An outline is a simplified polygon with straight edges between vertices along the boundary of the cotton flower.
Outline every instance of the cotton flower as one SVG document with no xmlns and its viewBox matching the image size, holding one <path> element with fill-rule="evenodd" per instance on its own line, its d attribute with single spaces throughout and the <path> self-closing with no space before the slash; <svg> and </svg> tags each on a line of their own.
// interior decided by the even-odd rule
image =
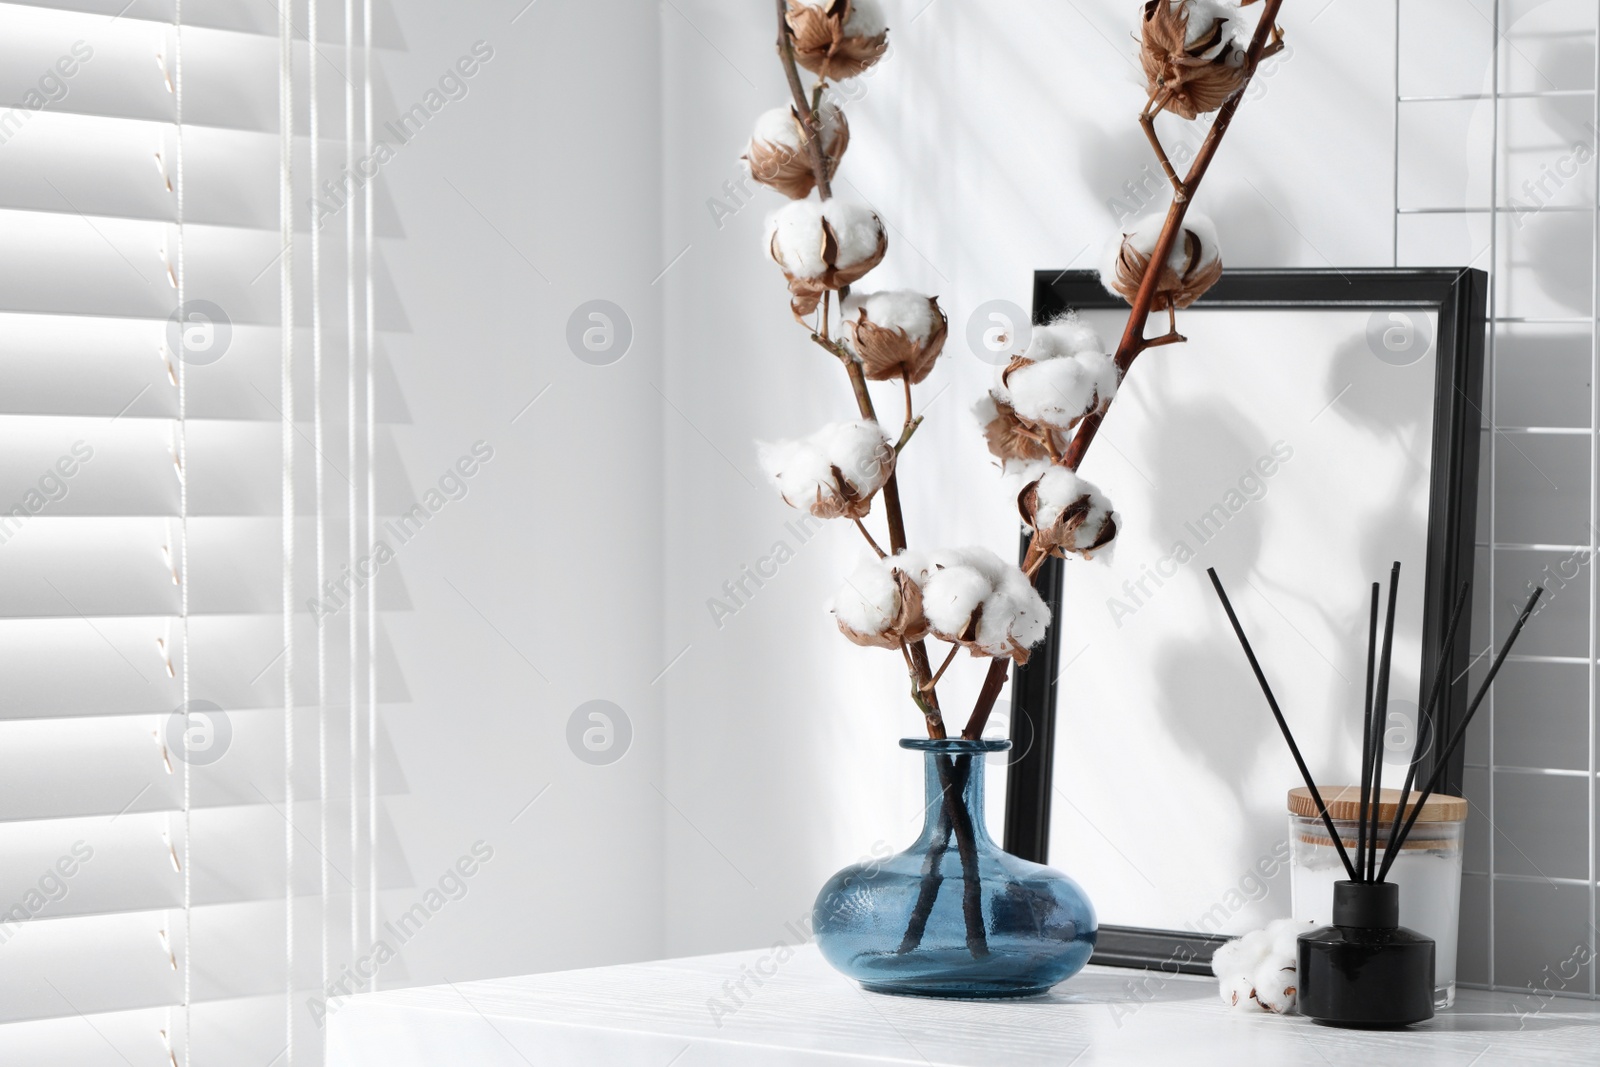
<svg viewBox="0 0 1600 1067">
<path fill-rule="evenodd" d="M 1117 535 L 1118 521 L 1110 501 L 1093 485 L 1065 467 L 1052 465 L 1027 484 L 1017 498 L 1023 520 L 1036 534 L 1038 546 L 1055 554 L 1078 553 L 1088 560 L 1094 551 L 1110 543 Z"/>
<path fill-rule="evenodd" d="M 975 404 L 973 410 L 983 430 L 988 447 L 992 454 L 1003 461 L 1044 460 L 1049 455 L 1039 433 L 1020 419 L 1009 401 L 1009 394 L 1003 389 L 989 392 Z"/>
<path fill-rule="evenodd" d="M 1147 0 L 1144 11 L 1140 57 L 1150 93 L 1164 109 L 1188 120 L 1219 109 L 1229 97 L 1240 90 L 1248 78 L 1244 67 L 1249 40 L 1242 35 L 1243 20 L 1237 5 L 1217 0 Z"/>
<path fill-rule="evenodd" d="M 970 648 L 975 656 L 1009 657 L 1019 664 L 1027 661 L 1029 649 L 1045 637 L 1051 612 L 1021 569 L 984 547 L 934 551 L 919 559 L 909 556 L 899 557 L 914 568 L 911 576 L 921 585 L 922 607 L 930 632 L 941 639 Z"/>
<path fill-rule="evenodd" d="M 835 291 L 860 279 L 884 258 L 888 242 L 882 222 L 876 214 L 864 206 L 831 199 L 823 203 L 797 199 L 776 212 L 769 221 L 767 245 L 770 256 L 784 270 L 792 295 L 792 306 L 796 317 L 814 312 L 824 292 Z"/>
<path fill-rule="evenodd" d="M 851 576 L 837 594 L 832 610 L 840 631 L 850 640 L 858 645 L 895 649 L 906 643 L 922 639 L 927 633 L 927 623 L 923 613 L 921 588 L 907 571 L 907 557 L 901 556 L 866 563 Z"/>
<path fill-rule="evenodd" d="M 1310 923 L 1294 919 L 1273 920 L 1264 930 L 1252 932 L 1219 947 L 1213 956 L 1212 967 L 1219 980 L 1219 990 L 1224 1003 L 1239 1010 L 1261 1010 L 1281 1014 L 1295 1010 L 1298 988 L 1298 936 L 1312 928 Z"/>
<path fill-rule="evenodd" d="M 1156 281 L 1156 297 L 1152 307 L 1158 311 L 1189 307 L 1220 279 L 1223 269 L 1215 225 L 1208 217 L 1191 209 L 1185 216 L 1182 231 Z M 1121 296 L 1131 304 L 1135 300 L 1164 224 L 1164 216 L 1148 215 L 1138 221 L 1131 232 L 1114 239 L 1109 245 L 1101 273 L 1102 284 L 1110 291 Z"/>
<path fill-rule="evenodd" d="M 1119 382 L 1119 372 L 1094 331 L 1071 316 L 1035 330 L 1025 354 L 1013 360 L 1000 377 L 1006 400 L 1023 421 L 1041 426 L 1068 431 L 1088 414 L 1104 410 L 1114 398 Z"/>
<path fill-rule="evenodd" d="M 804 439 L 759 444 L 760 463 L 787 503 L 821 518 L 860 518 L 869 513 L 872 499 L 894 471 L 895 451 L 876 422 L 867 420 L 829 425 Z"/>
<path fill-rule="evenodd" d="M 744 157 L 753 178 L 792 199 L 802 199 L 810 195 L 816 183 L 805 127 L 795 108 L 791 105 L 766 111 L 759 119 Z M 827 158 L 827 176 L 831 180 L 849 143 L 849 128 L 843 112 L 834 104 L 824 103 L 820 110 L 820 127 L 824 152 Z"/>
<path fill-rule="evenodd" d="M 887 50 L 887 24 L 878 0 L 788 0 L 787 21 L 792 32 L 796 58 L 800 65 L 824 79 L 842 80 L 858 75 L 875 64 Z"/>
<path fill-rule="evenodd" d="M 907 289 L 851 297 L 844 309 L 843 324 L 847 344 L 862 364 L 866 378 L 879 381 L 903 378 L 917 385 L 927 377 L 944 346 L 948 328 L 947 318 L 934 298 Z"/>
</svg>

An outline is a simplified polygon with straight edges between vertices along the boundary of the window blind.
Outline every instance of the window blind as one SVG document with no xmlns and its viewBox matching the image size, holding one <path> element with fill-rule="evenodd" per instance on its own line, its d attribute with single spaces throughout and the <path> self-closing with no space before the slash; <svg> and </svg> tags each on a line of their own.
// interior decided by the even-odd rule
<svg viewBox="0 0 1600 1067">
<path fill-rule="evenodd" d="M 376 765 L 377 703 L 404 693 L 379 689 L 381 580 L 369 581 L 337 612 L 311 610 L 317 591 L 365 555 L 378 519 L 372 285 L 373 213 L 367 190 L 351 190 L 337 214 L 312 227 L 312 190 L 343 175 L 371 135 L 370 0 L 262 4 L 228 0 L 0 2 L 0 680 L 0 1063 L 53 1064 L 320 1064 L 319 994 L 375 924 L 378 795 L 400 786 Z"/>
</svg>

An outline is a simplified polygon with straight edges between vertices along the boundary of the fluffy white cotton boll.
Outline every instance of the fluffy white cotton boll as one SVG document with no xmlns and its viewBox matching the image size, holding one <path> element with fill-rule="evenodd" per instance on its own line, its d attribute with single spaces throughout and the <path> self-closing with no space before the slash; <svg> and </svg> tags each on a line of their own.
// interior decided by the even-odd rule
<svg viewBox="0 0 1600 1067">
<path fill-rule="evenodd" d="M 827 452 L 831 462 L 842 471 L 846 481 L 861 494 L 865 495 L 879 490 L 892 472 L 892 465 L 883 463 L 883 450 L 888 440 L 878 423 L 870 419 L 833 425 L 829 428 L 825 439 Z"/>
<path fill-rule="evenodd" d="M 926 636 L 928 625 L 922 609 L 922 593 L 914 574 L 923 573 L 922 560 L 907 553 L 898 556 L 869 562 L 855 572 L 835 597 L 833 612 L 838 628 L 847 639 L 860 646 L 899 649 Z"/>
<path fill-rule="evenodd" d="M 1184 230 L 1195 235 L 1200 241 L 1200 254 L 1193 267 L 1202 267 L 1215 261 L 1221 255 L 1217 229 L 1214 222 L 1207 215 L 1191 209 L 1185 216 Z"/>
<path fill-rule="evenodd" d="M 906 549 L 884 562 L 886 567 L 906 573 L 919 587 L 925 584 L 929 576 L 935 570 L 931 553 L 910 549 Z"/>
<path fill-rule="evenodd" d="M 1069 313 L 1044 326 L 1036 327 L 1033 331 L 1028 349 L 1024 353 L 1024 358 L 1036 361 L 1066 357 L 1082 353 L 1103 353 L 1106 349 L 1104 343 L 1097 333 L 1074 314 Z"/>
<path fill-rule="evenodd" d="M 893 290 L 861 295 L 853 294 L 846 299 L 844 306 L 845 316 L 854 321 L 863 309 L 869 322 L 884 329 L 899 329 L 911 342 L 926 342 L 943 323 L 927 295 L 911 290 Z"/>
<path fill-rule="evenodd" d="M 772 215 L 768 223 L 767 247 L 773 258 L 789 273 L 798 277 L 817 277 L 828 268 L 823 256 L 823 206 L 819 201 L 807 200 L 793 200 Z"/>
<path fill-rule="evenodd" d="M 1294 1010 L 1297 994 L 1297 976 L 1295 964 L 1286 965 L 1281 957 L 1271 956 L 1258 966 L 1252 977 L 1256 1001 L 1267 1011 L 1283 1014 Z"/>
<path fill-rule="evenodd" d="M 841 623 L 862 634 L 871 635 L 881 634 L 896 618 L 900 611 L 900 593 L 893 573 L 892 560 L 874 560 L 859 567 L 847 580 L 838 592 L 832 606 L 832 612 Z"/>
<path fill-rule="evenodd" d="M 865 262 L 878 254 L 883 233 L 882 223 L 874 212 L 865 206 L 833 199 L 823 203 L 811 200 L 794 200 L 780 209 L 768 220 L 767 243 L 768 252 L 790 274 L 800 278 L 815 278 L 831 267 L 845 268 Z M 824 236 L 822 224 L 825 218 L 837 241 L 837 252 L 831 264 L 824 257 Z"/>
<path fill-rule="evenodd" d="M 1254 984 L 1251 976 L 1243 974 L 1221 979 L 1219 988 L 1222 1001 L 1231 1008 L 1238 1010 L 1253 1011 L 1258 1010 L 1258 1006 L 1254 1000 Z"/>
<path fill-rule="evenodd" d="M 794 119 L 792 109 L 786 106 L 765 111 L 759 116 L 751 138 L 752 142 L 763 142 L 778 146 L 796 150 L 801 146 L 800 132 Z"/>
<path fill-rule="evenodd" d="M 1044 638 L 1050 619 L 1049 609 L 1029 584 L 1026 594 L 1018 590 L 1005 591 L 990 599 L 980 620 L 977 636 L 979 647 L 992 656 L 1006 655 L 1018 648 L 1027 650 Z"/>
<path fill-rule="evenodd" d="M 1170 267 L 1179 274 L 1200 269 L 1220 258 L 1220 247 L 1216 226 L 1208 216 L 1191 208 L 1185 215 L 1183 230 L 1194 234 L 1199 239 L 1200 253 L 1193 265 L 1188 262 L 1188 250 L 1184 239 L 1175 240 L 1167 261 Z M 1146 214 L 1136 221 L 1130 232 L 1113 234 L 1102 255 L 1101 279 L 1114 278 L 1124 242 L 1142 255 L 1149 256 L 1154 250 L 1165 223 L 1165 212 Z"/>
<path fill-rule="evenodd" d="M 1056 465 L 1041 465 L 1045 468 L 1038 476 L 1037 502 L 1034 518 L 1043 528 L 1055 525 L 1062 513 L 1085 496 L 1089 498 L 1089 512 L 1083 524 L 1086 528 L 1097 529 L 1112 512 L 1112 504 L 1094 485 L 1067 468 Z"/>
<path fill-rule="evenodd" d="M 798 277 L 817 277 L 829 267 L 824 258 L 823 203 L 811 200 L 796 200 L 779 209 L 769 221 L 769 248 L 774 258 L 786 271 Z"/>
<path fill-rule="evenodd" d="M 1065 358 L 1056 358 L 1017 367 L 1006 375 L 1006 384 L 1014 409 L 1023 419 L 1061 429 L 1069 429 L 1085 415 L 1107 402 L 1115 395 L 1115 368 L 1109 357 L 1099 353 L 1085 353 Z"/>
<path fill-rule="evenodd" d="M 822 209 L 838 241 L 838 254 L 835 262 L 838 267 L 853 266 L 871 258 L 877 254 L 883 231 L 881 220 L 871 209 L 863 205 L 832 199 Z"/>
<path fill-rule="evenodd" d="M 1102 283 L 1111 293 L 1116 294 L 1110 283 L 1118 275 L 1118 265 L 1125 244 L 1146 257 L 1152 252 L 1164 222 L 1164 214 L 1147 214 L 1135 220 L 1130 230 L 1119 226 L 1110 234 L 1101 252 L 1099 272 Z"/>
<path fill-rule="evenodd" d="M 1018 655 L 1043 638 L 1050 619 L 1048 607 L 1019 568 L 1007 562 L 987 548 L 973 547 L 930 553 L 921 580 L 924 613 L 930 626 L 946 640 L 961 639 L 990 656 Z M 976 634 L 969 635 L 973 613 L 981 607 Z"/>
<path fill-rule="evenodd" d="M 1218 948 L 1213 956 L 1212 969 L 1219 979 L 1220 992 L 1224 1002 L 1238 1007 L 1282 1013 L 1294 1010 L 1297 996 L 1297 935 L 1311 928 L 1309 923 L 1292 919 L 1273 921 L 1266 929 L 1249 933 Z M 1248 989 L 1250 994 L 1247 999 L 1241 991 Z"/>
<path fill-rule="evenodd" d="M 953 561 L 934 569 L 922 583 L 924 613 L 934 629 L 942 634 L 955 636 L 963 634 L 969 626 L 972 614 L 994 594 L 994 587 L 983 574 L 973 567 Z"/>
<path fill-rule="evenodd" d="M 1314 929 L 1314 924 L 1306 920 L 1288 918 L 1273 921 L 1267 925 L 1266 932 L 1272 940 L 1270 951 L 1272 956 L 1293 960 L 1298 958 L 1298 936 Z"/>
<path fill-rule="evenodd" d="M 1097 352 L 1085 352 L 1074 355 L 1073 359 L 1083 365 L 1096 393 L 1100 406 L 1104 406 L 1114 399 L 1120 384 L 1120 376 L 1114 356 Z"/>
<path fill-rule="evenodd" d="M 854 0 L 851 17 L 845 23 L 845 33 L 850 36 L 874 37 L 885 32 L 888 28 L 888 23 L 883 9 L 878 0 Z"/>
<path fill-rule="evenodd" d="M 1073 505 L 1082 497 L 1095 490 L 1074 472 L 1066 468 L 1052 464 L 1045 469 L 1038 479 L 1037 503 L 1034 517 L 1039 524 L 1047 527 L 1055 524 L 1064 510 Z"/>
<path fill-rule="evenodd" d="M 874 37 L 888 30 L 888 24 L 883 9 L 878 0 L 853 0 L 851 17 L 845 22 L 844 31 L 849 36 Z M 826 9 L 833 0 L 798 0 L 807 6 Z"/>
<path fill-rule="evenodd" d="M 791 506 L 809 510 L 820 517 L 859 516 L 866 513 L 865 505 L 893 472 L 893 449 L 877 422 L 865 420 L 828 425 L 806 438 L 757 445 L 760 464 Z M 841 475 L 852 499 L 844 500 L 838 480 Z"/>
<path fill-rule="evenodd" d="M 1001 467 L 1001 488 L 1009 498 L 1015 498 L 1030 484 L 1054 469 L 1055 465 L 1046 460 L 1022 459 L 1003 460 Z"/>
<path fill-rule="evenodd" d="M 1237 975 L 1251 975 L 1266 957 L 1271 947 L 1271 939 L 1262 932 L 1258 931 L 1227 942 L 1216 949 L 1212 959 L 1212 972 L 1220 978 L 1226 978 Z"/>
<path fill-rule="evenodd" d="M 759 116 L 751 138 L 752 142 L 763 142 L 797 151 L 802 145 L 801 131 L 795 119 L 792 107 L 785 106 L 766 111 Z M 842 113 L 838 106 L 826 101 L 820 109 L 821 125 L 824 144 L 831 144 L 842 122 Z"/>
</svg>

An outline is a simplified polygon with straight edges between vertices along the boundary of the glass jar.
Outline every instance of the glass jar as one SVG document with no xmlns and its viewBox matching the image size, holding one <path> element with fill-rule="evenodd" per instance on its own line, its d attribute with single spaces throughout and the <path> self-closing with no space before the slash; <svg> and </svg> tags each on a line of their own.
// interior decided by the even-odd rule
<svg viewBox="0 0 1600 1067">
<path fill-rule="evenodd" d="M 1385 879 L 1400 886 L 1400 924 L 1433 940 L 1436 945 L 1435 1006 L 1448 1007 L 1454 1004 L 1464 831 L 1468 805 L 1464 798 L 1435 795 L 1429 798 Z M 1299 786 L 1289 792 L 1292 902 L 1293 917 L 1323 926 L 1331 924 L 1334 883 L 1349 878 L 1308 790 Z M 1359 835 L 1360 788 L 1356 787 L 1319 787 L 1342 842 L 1353 862 Z M 1380 800 L 1375 871 L 1383 866 L 1386 842 L 1399 804 L 1399 789 L 1384 788 Z M 1406 812 L 1414 811 L 1414 791 Z"/>
</svg>

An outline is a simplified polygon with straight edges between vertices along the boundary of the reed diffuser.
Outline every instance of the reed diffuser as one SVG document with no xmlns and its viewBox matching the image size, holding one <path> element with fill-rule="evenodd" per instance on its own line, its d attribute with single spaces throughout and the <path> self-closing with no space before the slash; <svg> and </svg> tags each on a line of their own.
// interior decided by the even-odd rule
<svg viewBox="0 0 1600 1067">
<path fill-rule="evenodd" d="M 1448 668 L 1448 656 L 1468 598 L 1469 586 L 1461 587 L 1424 711 L 1381 863 L 1378 859 L 1380 802 L 1383 770 L 1381 725 L 1388 705 L 1400 563 L 1392 566 L 1381 646 L 1378 633 L 1380 585 L 1372 584 L 1362 738 L 1359 818 L 1354 858 L 1350 855 L 1214 568 L 1207 569 L 1211 581 L 1349 878 L 1335 883 L 1331 925 L 1302 934 L 1298 940 L 1298 1006 L 1300 1013 L 1322 1023 L 1349 1028 L 1394 1028 L 1424 1021 L 1434 1016 L 1435 942 L 1399 924 L 1399 886 L 1386 880 L 1391 866 L 1465 736 L 1467 728 L 1544 591 L 1542 587 L 1533 592 L 1461 720 L 1438 755 L 1416 801 L 1408 806 Z"/>
</svg>

